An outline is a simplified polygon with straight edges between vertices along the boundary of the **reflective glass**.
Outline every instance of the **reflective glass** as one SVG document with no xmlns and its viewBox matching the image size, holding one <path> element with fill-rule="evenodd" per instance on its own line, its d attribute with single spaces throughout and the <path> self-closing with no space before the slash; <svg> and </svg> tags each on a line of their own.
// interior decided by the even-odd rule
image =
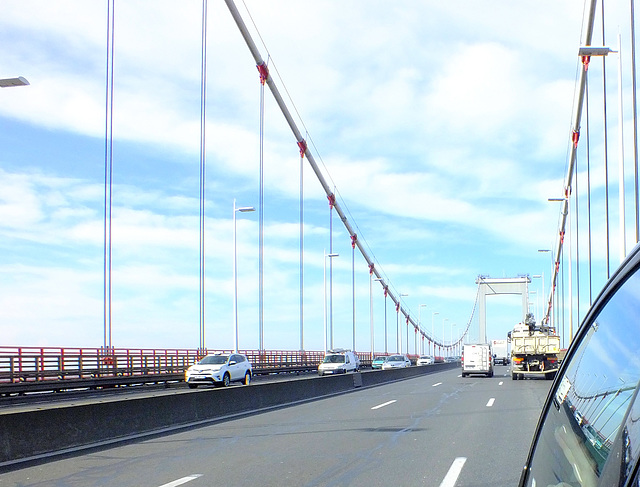
<svg viewBox="0 0 640 487">
<path fill-rule="evenodd" d="M 546 414 L 543 427 L 535 448 L 526 485 L 537 486 L 558 486 L 564 482 L 572 486 L 596 486 L 600 480 L 615 440 L 623 429 L 627 451 L 638 457 L 638 444 L 637 431 L 632 439 L 629 435 L 630 430 L 625 424 L 625 419 L 632 403 L 640 377 L 640 272 L 636 271 L 618 290 L 590 324 L 587 332 L 560 381 L 553 398 L 553 403 Z M 615 475 L 625 471 L 626 464 L 633 459 L 621 459 Z"/>
</svg>

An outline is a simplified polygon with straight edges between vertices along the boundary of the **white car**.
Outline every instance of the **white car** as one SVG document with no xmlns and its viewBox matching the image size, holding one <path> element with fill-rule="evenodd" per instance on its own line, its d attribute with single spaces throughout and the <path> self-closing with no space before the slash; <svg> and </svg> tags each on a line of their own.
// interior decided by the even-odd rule
<svg viewBox="0 0 640 487">
<path fill-rule="evenodd" d="M 360 368 L 360 361 L 356 354 L 350 350 L 336 349 L 327 351 L 323 360 L 318 367 L 318 375 L 320 376 L 332 374 L 341 374 L 349 372 L 357 372 Z"/>
<path fill-rule="evenodd" d="M 185 372 L 185 380 L 189 388 L 195 388 L 199 385 L 206 385 L 227 386 L 232 382 L 241 382 L 248 386 L 252 377 L 252 366 L 245 355 L 238 353 L 224 354 L 223 353 L 206 356 L 197 363 L 189 367 Z"/>
<path fill-rule="evenodd" d="M 418 357 L 416 365 L 420 366 L 423 365 L 429 365 L 434 363 L 434 359 L 432 356 L 426 355 L 425 355 Z"/>
<path fill-rule="evenodd" d="M 382 365 L 382 369 L 385 370 L 400 368 L 411 367 L 411 362 L 407 356 L 400 354 L 395 354 L 397 355 L 392 355 L 388 357 L 384 364 Z"/>
</svg>

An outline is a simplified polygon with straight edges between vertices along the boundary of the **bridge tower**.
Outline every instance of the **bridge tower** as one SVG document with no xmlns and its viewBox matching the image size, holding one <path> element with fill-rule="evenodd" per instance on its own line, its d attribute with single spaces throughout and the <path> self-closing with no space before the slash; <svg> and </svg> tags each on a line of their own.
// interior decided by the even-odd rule
<svg viewBox="0 0 640 487">
<path fill-rule="evenodd" d="M 530 276 L 522 276 L 514 278 L 491 278 L 482 276 L 478 276 L 476 283 L 479 287 L 479 302 L 478 306 L 479 320 L 479 341 L 483 342 L 487 342 L 486 327 L 486 295 L 513 294 L 521 294 L 522 298 L 522 310 L 521 323 L 525 320 L 529 305 L 528 298 L 528 286 L 531 281 Z"/>
</svg>

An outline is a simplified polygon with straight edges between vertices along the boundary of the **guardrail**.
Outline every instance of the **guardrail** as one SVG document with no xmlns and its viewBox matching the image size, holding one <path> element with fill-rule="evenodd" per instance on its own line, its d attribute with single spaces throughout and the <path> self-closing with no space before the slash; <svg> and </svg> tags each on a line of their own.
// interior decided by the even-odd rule
<svg viewBox="0 0 640 487">
<path fill-rule="evenodd" d="M 228 350 L 165 349 L 88 348 L 49 347 L 0 347 L 0 394 L 34 391 L 59 390 L 83 387 L 98 388 L 143 383 L 175 381 L 182 380 L 184 370 L 207 354 L 218 353 L 232 353 Z M 324 357 L 324 351 L 267 351 L 245 350 L 243 352 L 252 364 L 255 375 L 278 373 L 291 373 L 315 370 Z M 370 367 L 371 361 L 369 353 L 357 353 L 363 367 Z"/>
</svg>

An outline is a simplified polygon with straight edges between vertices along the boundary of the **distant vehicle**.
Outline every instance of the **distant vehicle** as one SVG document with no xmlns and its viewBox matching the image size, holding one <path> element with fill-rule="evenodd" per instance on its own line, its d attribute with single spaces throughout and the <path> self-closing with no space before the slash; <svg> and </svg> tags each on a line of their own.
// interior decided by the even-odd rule
<svg viewBox="0 0 640 487">
<path fill-rule="evenodd" d="M 351 372 L 357 372 L 360 368 L 360 361 L 356 354 L 350 350 L 340 349 L 328 350 L 322 362 L 318 368 L 318 376 L 337 374 L 341 374 Z"/>
<path fill-rule="evenodd" d="M 508 341 L 505 339 L 496 340 L 491 341 L 492 350 L 494 355 L 494 364 L 509 365 Z"/>
<path fill-rule="evenodd" d="M 375 369 L 381 369 L 383 365 L 387 358 L 387 356 L 376 356 L 372 362 L 372 368 Z"/>
<path fill-rule="evenodd" d="M 482 374 L 488 377 L 493 377 L 493 360 L 491 346 L 487 343 L 482 344 L 466 344 L 463 346 L 462 365 L 462 378 L 472 374 Z"/>
<path fill-rule="evenodd" d="M 200 385 L 206 385 L 227 386 L 232 382 L 242 382 L 246 385 L 249 385 L 252 377 L 252 366 L 245 355 L 239 353 L 225 354 L 220 353 L 206 356 L 197 363 L 189 367 L 185 372 L 185 381 L 190 389 L 196 388 Z"/>
<path fill-rule="evenodd" d="M 524 374 L 543 376 L 549 380 L 554 378 L 559 367 L 558 354 L 560 350 L 560 338 L 556 333 L 555 328 L 547 326 L 537 326 L 532 314 L 528 314 L 524 323 L 520 323 L 507 335 L 511 341 L 511 374 L 513 380 L 524 379 Z"/>
<path fill-rule="evenodd" d="M 603 487 L 640 485 L 640 430 L 638 421 L 640 408 L 640 319 L 640 245 L 637 245 L 607 283 L 594 301 L 572 340 L 547 396 L 519 482 L 519 487 L 576 486 Z"/>
<path fill-rule="evenodd" d="M 458 358 L 454 356 L 446 356 L 444 360 L 445 363 L 454 363 L 458 362 Z"/>
<path fill-rule="evenodd" d="M 420 356 L 417 360 L 416 365 L 420 366 L 423 365 L 430 365 L 434 363 L 434 359 L 433 356 L 427 355 L 422 355 L 424 356 Z"/>
<path fill-rule="evenodd" d="M 395 354 L 397 355 L 392 355 L 388 357 L 384 364 L 382 365 L 382 369 L 385 370 L 400 368 L 411 367 L 411 362 L 407 356 L 400 354 Z"/>
</svg>

